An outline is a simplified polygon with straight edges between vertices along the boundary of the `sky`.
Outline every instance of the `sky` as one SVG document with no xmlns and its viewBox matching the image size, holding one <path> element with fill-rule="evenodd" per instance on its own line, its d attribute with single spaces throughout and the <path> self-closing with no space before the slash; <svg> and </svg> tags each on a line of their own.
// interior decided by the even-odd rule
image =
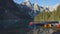
<svg viewBox="0 0 60 34">
<path fill-rule="evenodd" d="M 50 6 L 53 6 L 57 4 L 60 4 L 60 0 L 30 0 L 31 3 L 35 3 L 35 2 L 40 6 L 48 6 L 46 5 Z M 26 0 L 14 0 L 14 2 L 19 3 L 17 4 L 24 2 Z"/>
</svg>

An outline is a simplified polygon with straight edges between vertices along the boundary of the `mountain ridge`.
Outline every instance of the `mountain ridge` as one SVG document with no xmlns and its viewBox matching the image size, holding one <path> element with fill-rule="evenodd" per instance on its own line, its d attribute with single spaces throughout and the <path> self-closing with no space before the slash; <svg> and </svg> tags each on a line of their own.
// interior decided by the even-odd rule
<svg viewBox="0 0 60 34">
<path fill-rule="evenodd" d="M 24 4 L 25 5 L 29 5 L 27 6 L 33 9 L 35 9 L 34 6 L 34 5 L 37 5 L 38 8 L 36 9 L 40 9 L 39 11 L 43 12 L 42 11 L 44 10 L 47 11 L 51 12 L 55 10 L 57 10 L 57 8 L 60 4 L 57 4 L 53 6 L 47 6 L 49 5 L 45 6 L 40 6 L 36 3 L 33 3 L 33 4 L 28 0 L 24 1 L 28 3 Z M 41 7 L 43 7 L 43 10 L 42 9 L 39 8 Z M 23 2 L 21 3 L 19 4 L 21 4 L 25 3 Z M 38 7 L 38 6 L 39 6 L 40 7 Z M 35 7 L 36 7 L 36 6 L 35 6 Z"/>
</svg>

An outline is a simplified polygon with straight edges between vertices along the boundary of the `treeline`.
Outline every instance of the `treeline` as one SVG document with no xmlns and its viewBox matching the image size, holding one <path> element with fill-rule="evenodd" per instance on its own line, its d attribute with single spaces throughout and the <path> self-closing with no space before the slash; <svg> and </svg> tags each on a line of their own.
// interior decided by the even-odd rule
<svg viewBox="0 0 60 34">
<path fill-rule="evenodd" d="M 48 12 L 44 11 L 40 12 L 34 19 L 35 22 L 39 22 L 48 21 L 60 21 L 60 5 L 56 8 L 58 9 L 51 12 Z"/>
</svg>

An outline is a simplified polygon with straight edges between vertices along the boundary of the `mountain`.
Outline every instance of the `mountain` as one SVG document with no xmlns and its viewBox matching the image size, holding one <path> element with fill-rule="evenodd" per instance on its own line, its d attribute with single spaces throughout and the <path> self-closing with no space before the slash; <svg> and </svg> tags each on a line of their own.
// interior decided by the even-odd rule
<svg viewBox="0 0 60 34">
<path fill-rule="evenodd" d="M 32 11 L 28 13 L 33 17 L 35 16 L 40 12 L 39 5 L 35 3 L 34 4 L 30 4 L 32 3 L 28 0 L 26 0 L 26 1 L 19 4 L 25 5 L 31 9 Z"/>
<path fill-rule="evenodd" d="M 36 12 L 37 11 L 43 12 L 41 11 L 51 12 L 55 10 L 57 10 L 57 6 L 60 5 L 60 4 L 59 4 L 52 6 L 40 6 L 36 3 L 34 3 L 32 4 L 29 0 L 25 0 L 27 1 L 20 3 L 27 6 Z"/>
<path fill-rule="evenodd" d="M 40 12 L 43 12 L 45 10 L 44 7 L 40 6 L 39 9 L 40 7 Z"/>
<path fill-rule="evenodd" d="M 43 6 L 43 8 L 46 12 L 50 12 L 54 11 L 54 8 L 51 6 Z"/>
<path fill-rule="evenodd" d="M 36 3 L 35 2 L 33 7 L 35 11 L 39 11 L 40 9 L 38 4 Z"/>
<path fill-rule="evenodd" d="M 20 3 L 23 5 L 25 5 L 29 7 L 30 8 L 32 8 L 32 5 L 29 0 L 25 0 L 27 1 Z"/>
<path fill-rule="evenodd" d="M 57 10 L 57 8 L 60 4 L 57 4 L 53 6 L 49 6 L 45 7 L 48 8 L 50 12 L 55 11 L 53 10 Z"/>
</svg>

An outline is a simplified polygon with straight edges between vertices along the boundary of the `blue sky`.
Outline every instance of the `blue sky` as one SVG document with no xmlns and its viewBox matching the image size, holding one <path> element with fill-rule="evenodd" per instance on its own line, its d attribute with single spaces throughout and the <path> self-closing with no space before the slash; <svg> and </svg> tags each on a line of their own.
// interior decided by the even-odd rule
<svg viewBox="0 0 60 34">
<path fill-rule="evenodd" d="M 57 4 L 60 4 L 60 0 L 30 0 L 31 3 L 37 2 L 36 3 L 41 6 L 47 6 L 45 5 L 52 6 L 53 6 Z M 19 4 L 20 3 L 24 2 L 26 0 L 14 0 L 15 2 Z"/>
</svg>

